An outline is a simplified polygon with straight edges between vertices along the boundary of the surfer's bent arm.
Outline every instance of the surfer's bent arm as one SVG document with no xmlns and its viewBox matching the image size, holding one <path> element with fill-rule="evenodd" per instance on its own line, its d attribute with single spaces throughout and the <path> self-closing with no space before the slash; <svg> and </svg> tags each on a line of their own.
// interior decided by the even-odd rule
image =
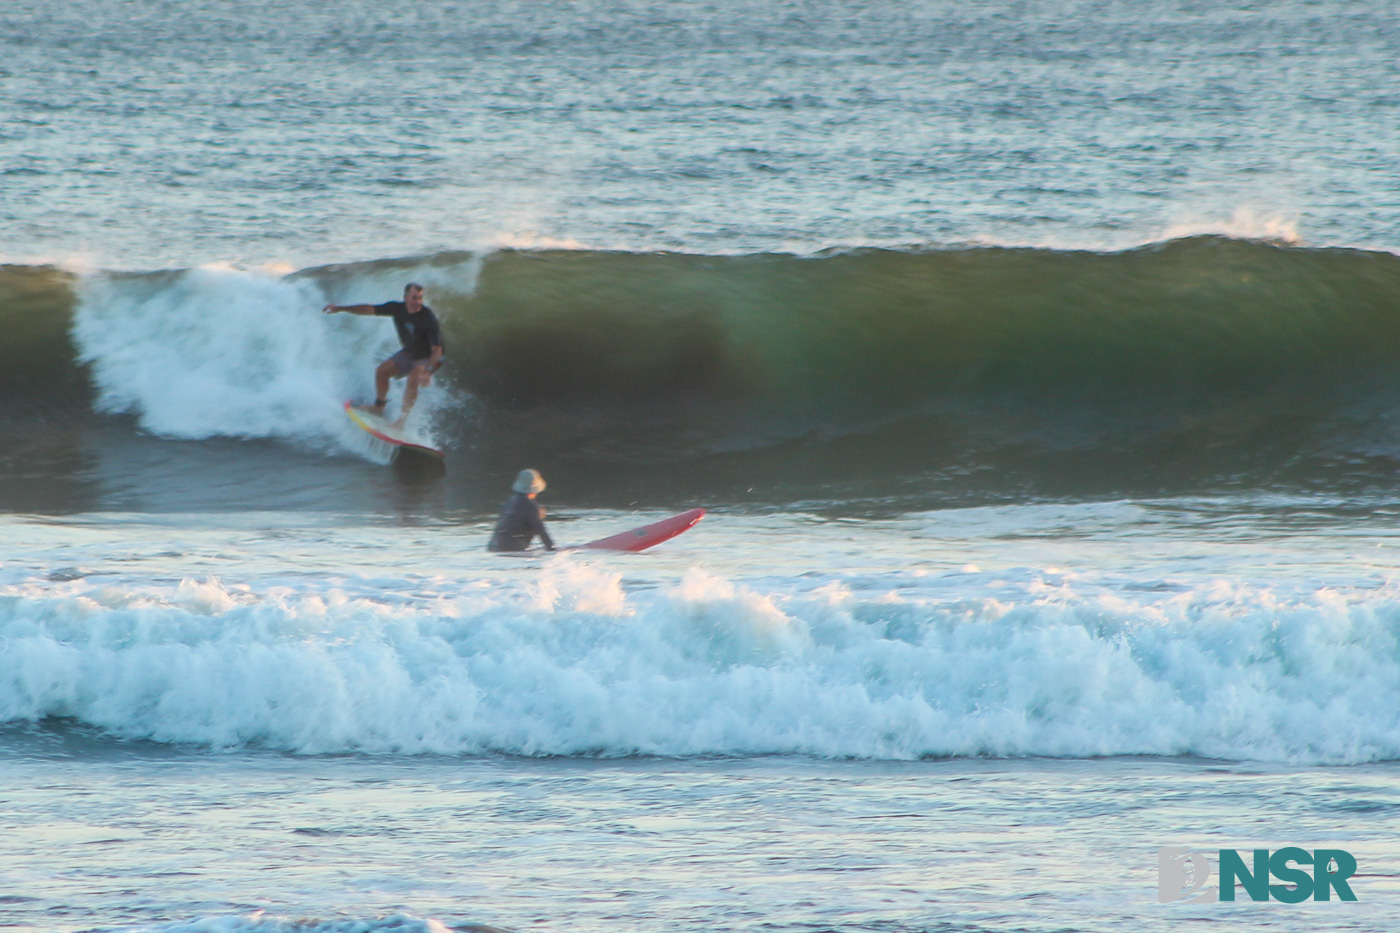
<svg viewBox="0 0 1400 933">
<path fill-rule="evenodd" d="M 376 312 L 376 306 L 368 304 L 346 305 L 337 305 L 332 303 L 326 305 L 323 309 L 323 313 L 328 314 L 332 314 L 340 312 L 346 312 L 359 315 L 374 315 Z"/>
<path fill-rule="evenodd" d="M 530 510 L 533 514 L 527 513 L 529 522 L 531 528 L 539 537 L 542 543 L 546 549 L 551 551 L 555 550 L 554 542 L 546 530 L 544 524 L 539 506 L 532 502 L 534 508 Z"/>
</svg>

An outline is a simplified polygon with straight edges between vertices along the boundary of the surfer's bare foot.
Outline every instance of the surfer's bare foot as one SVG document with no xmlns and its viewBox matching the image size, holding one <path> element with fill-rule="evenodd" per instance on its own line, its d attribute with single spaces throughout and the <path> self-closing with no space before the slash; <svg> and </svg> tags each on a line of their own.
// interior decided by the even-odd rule
<svg viewBox="0 0 1400 933">
<path fill-rule="evenodd" d="M 403 415 L 389 425 L 395 430 L 401 430 L 404 426 L 407 416 Z"/>
<path fill-rule="evenodd" d="M 383 417 L 386 405 L 382 404 L 372 404 L 364 406 L 363 410 L 376 416 Z"/>
</svg>

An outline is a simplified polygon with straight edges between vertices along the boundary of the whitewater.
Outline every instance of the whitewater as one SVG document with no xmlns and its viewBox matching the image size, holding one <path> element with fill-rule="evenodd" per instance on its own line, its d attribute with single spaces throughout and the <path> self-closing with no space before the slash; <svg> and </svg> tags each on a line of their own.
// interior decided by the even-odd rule
<svg viewBox="0 0 1400 933">
<path fill-rule="evenodd" d="M 113 525 L 82 519 L 41 526 L 11 520 L 8 529 L 25 550 L 3 556 L 5 611 L 0 636 L 0 712 L 8 723 L 70 722 L 123 738 L 297 753 L 583 755 L 604 757 L 787 754 L 898 760 L 955 756 L 1184 755 L 1277 762 L 1350 764 L 1397 758 L 1400 732 L 1391 713 L 1400 666 L 1400 593 L 1381 553 L 1362 572 L 1299 583 L 1268 568 L 1230 578 L 1188 569 L 1208 546 L 1216 560 L 1320 563 L 1316 530 L 1241 545 L 1249 524 L 1232 521 L 1227 533 L 1203 504 L 960 511 L 846 525 L 840 552 L 818 535 L 795 553 L 769 554 L 773 538 L 797 537 L 808 518 L 716 516 L 640 569 L 623 558 L 560 554 L 522 569 L 482 550 L 489 526 L 431 527 L 397 539 L 393 558 L 367 557 L 375 530 L 335 522 L 292 528 L 275 516 L 204 519 L 155 551 L 156 529 L 128 516 L 120 550 L 104 540 Z M 1063 541 L 995 545 L 1087 521 L 1104 523 L 1071 553 Z M 562 526 L 571 539 L 609 525 L 606 516 L 588 515 Z M 1394 548 L 1393 535 L 1376 527 L 1350 547 Z M 900 561 L 891 538 L 912 552 Z"/>
</svg>

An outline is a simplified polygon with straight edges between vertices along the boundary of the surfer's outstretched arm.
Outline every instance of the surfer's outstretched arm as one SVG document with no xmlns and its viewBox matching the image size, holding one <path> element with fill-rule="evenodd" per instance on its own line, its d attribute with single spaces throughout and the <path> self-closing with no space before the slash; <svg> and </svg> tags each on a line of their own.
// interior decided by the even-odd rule
<svg viewBox="0 0 1400 933">
<path fill-rule="evenodd" d="M 345 312 L 360 315 L 371 315 L 375 314 L 375 306 L 368 304 L 349 305 L 343 306 L 331 303 L 326 305 L 323 309 L 323 313 L 328 314 L 332 314 L 340 312 Z"/>
</svg>

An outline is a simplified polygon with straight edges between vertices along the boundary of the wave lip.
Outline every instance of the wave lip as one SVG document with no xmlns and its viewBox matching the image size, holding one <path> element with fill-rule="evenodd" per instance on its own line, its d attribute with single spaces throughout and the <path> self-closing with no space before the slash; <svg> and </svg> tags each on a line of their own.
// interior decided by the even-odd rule
<svg viewBox="0 0 1400 933">
<path fill-rule="evenodd" d="M 12 723 L 66 717 L 119 737 L 224 747 L 267 747 L 298 753 L 662 756 L 796 754 L 835 758 L 910 759 L 934 756 L 1051 756 L 1160 755 L 1346 765 L 1399 758 L 1400 598 L 1395 592 L 1349 597 L 1325 590 L 1287 600 L 1266 590 L 1209 588 L 1152 599 L 1064 592 L 1010 604 L 991 599 L 863 599 L 833 588 L 800 597 L 766 595 L 694 569 L 671 591 L 624 593 L 620 578 L 565 559 L 547 565 L 539 582 L 527 590 L 443 600 L 428 606 L 329 595 L 259 597 L 212 582 L 186 582 L 169 595 L 102 590 L 61 597 L 9 597 L 0 612 L 0 720 Z"/>
</svg>

